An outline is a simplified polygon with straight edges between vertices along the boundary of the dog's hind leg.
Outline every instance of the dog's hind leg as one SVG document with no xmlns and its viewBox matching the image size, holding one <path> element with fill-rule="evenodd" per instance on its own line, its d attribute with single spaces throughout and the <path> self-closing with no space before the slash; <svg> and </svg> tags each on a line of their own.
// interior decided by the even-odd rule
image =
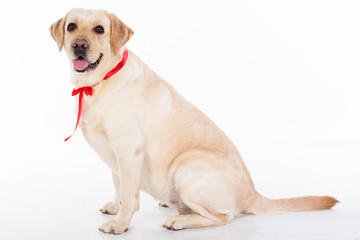
<svg viewBox="0 0 360 240">
<path fill-rule="evenodd" d="M 224 216 L 223 215 L 223 219 L 213 220 L 205 217 L 198 214 L 191 214 L 187 215 L 179 215 L 172 217 L 167 220 L 163 226 L 165 228 L 172 230 L 181 230 L 186 228 L 205 227 L 213 226 L 224 225 L 228 223 L 228 219 Z"/>
<path fill-rule="evenodd" d="M 205 191 L 201 189 L 196 190 L 192 187 L 187 191 L 182 192 L 180 196 L 183 203 L 181 204 L 184 206 L 179 206 L 179 211 L 181 215 L 178 215 L 170 218 L 164 223 L 163 227 L 173 230 L 179 230 L 187 228 L 205 227 L 223 225 L 227 224 L 231 219 L 227 213 L 231 211 L 230 209 L 226 210 L 227 206 L 223 206 L 221 197 L 216 198 L 212 198 L 212 194 L 205 185 Z M 188 209 L 187 213 L 182 209 Z"/>
<path fill-rule="evenodd" d="M 175 216 L 170 218 L 164 223 L 163 227 L 173 230 L 179 230 L 187 228 L 205 227 L 223 225 L 227 224 L 229 221 L 237 215 L 238 211 L 236 207 L 236 198 L 232 190 L 231 179 L 227 178 L 227 174 L 225 172 L 208 169 L 192 172 L 194 171 L 186 171 L 190 168 L 182 167 L 177 172 L 175 175 L 175 186 L 184 207 L 191 211 L 181 215 Z"/>
</svg>

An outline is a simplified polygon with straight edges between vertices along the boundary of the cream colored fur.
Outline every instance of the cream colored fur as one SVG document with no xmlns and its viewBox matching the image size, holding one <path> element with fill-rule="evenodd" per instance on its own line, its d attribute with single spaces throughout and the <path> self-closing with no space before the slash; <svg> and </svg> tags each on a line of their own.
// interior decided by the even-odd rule
<svg viewBox="0 0 360 240">
<path fill-rule="evenodd" d="M 133 52 L 129 51 L 129 57 L 123 69 L 105 81 L 101 81 L 104 75 L 120 61 L 126 44 L 134 32 L 113 15 L 101 10 L 73 9 L 63 18 L 51 26 L 51 34 L 60 50 L 64 47 L 70 62 L 74 58 L 70 43 L 77 38 L 83 38 L 89 41 L 89 60 L 94 62 L 101 52 L 103 57 L 100 63 L 95 69 L 82 73 L 72 72 L 72 81 L 76 87 L 93 86 L 94 95 L 84 97 L 84 106 L 80 126 L 85 138 L 112 171 L 115 189 L 115 200 L 105 204 L 101 210 L 105 213 L 116 214 L 115 218 L 103 224 L 100 231 L 117 234 L 127 230 L 133 215 L 139 208 L 139 189 L 147 192 L 162 203 L 179 209 L 180 215 L 172 217 L 164 223 L 164 227 L 175 230 L 187 228 L 222 225 L 227 223 L 241 212 L 259 214 L 267 213 L 331 208 L 337 201 L 330 197 L 310 197 L 276 200 L 267 199 L 256 192 L 248 171 L 233 143 L 208 117 L 186 100 L 171 86 L 144 64 Z M 101 24 L 106 32 L 100 36 L 94 33 L 92 28 Z M 77 23 L 78 29 L 73 32 L 67 32 L 66 27 L 71 22 Z"/>
</svg>

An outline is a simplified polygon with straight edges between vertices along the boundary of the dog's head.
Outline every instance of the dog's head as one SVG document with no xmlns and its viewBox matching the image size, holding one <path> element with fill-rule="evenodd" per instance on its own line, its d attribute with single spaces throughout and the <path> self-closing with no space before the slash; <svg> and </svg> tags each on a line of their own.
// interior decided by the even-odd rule
<svg viewBox="0 0 360 240">
<path fill-rule="evenodd" d="M 72 72 L 72 79 L 75 86 L 80 87 L 92 85 L 98 82 L 114 65 L 114 61 L 120 57 L 124 49 L 123 47 L 133 34 L 133 31 L 114 15 L 103 10 L 72 9 L 61 19 L 51 25 L 50 29 L 51 35 L 56 42 L 60 52 L 64 48 L 71 64 Z"/>
</svg>

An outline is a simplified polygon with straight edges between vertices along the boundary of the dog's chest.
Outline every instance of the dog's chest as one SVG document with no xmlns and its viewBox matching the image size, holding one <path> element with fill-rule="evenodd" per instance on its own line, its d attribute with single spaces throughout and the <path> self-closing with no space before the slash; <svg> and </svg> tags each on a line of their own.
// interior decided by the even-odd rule
<svg viewBox="0 0 360 240">
<path fill-rule="evenodd" d="M 88 97 L 89 98 L 84 98 L 80 122 L 80 126 L 89 130 L 93 129 L 95 130 L 100 127 L 103 121 L 106 114 L 106 110 L 107 108 L 106 104 L 102 107 L 100 107 L 101 102 L 96 101 Z"/>
<path fill-rule="evenodd" d="M 131 118 L 131 115 L 135 114 L 130 107 L 132 104 L 119 98 L 116 94 L 102 94 L 100 95 L 88 96 L 84 96 L 82 110 L 82 114 L 80 122 L 81 127 L 90 130 L 97 130 L 101 129 L 102 132 L 105 128 L 109 129 L 113 126 L 119 128 L 117 124 L 121 124 L 129 118 Z M 114 126 L 115 123 L 117 126 Z"/>
</svg>

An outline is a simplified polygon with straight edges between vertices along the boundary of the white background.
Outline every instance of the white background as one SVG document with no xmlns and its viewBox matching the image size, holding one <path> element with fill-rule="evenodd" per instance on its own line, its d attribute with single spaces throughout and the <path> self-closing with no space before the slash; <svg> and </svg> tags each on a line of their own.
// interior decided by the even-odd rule
<svg viewBox="0 0 360 240">
<path fill-rule="evenodd" d="M 360 175 L 360 110 L 360 72 L 360 5 L 358 1 L 174 1 L 38 1 L 13 1 L 1 6 L 0 81 L 0 132 L 1 136 L 0 165 L 0 239 L 247 239 L 360 239 Z M 72 132 L 76 120 L 67 60 L 64 53 L 58 53 L 57 48 L 48 31 L 51 24 L 60 18 L 72 7 L 105 9 L 116 14 L 134 30 L 135 34 L 127 46 L 170 83 L 183 95 L 203 111 L 223 129 L 238 147 L 259 191 L 269 197 L 276 198 L 309 195 L 331 195 L 342 201 L 333 210 L 262 216 L 239 216 L 227 226 L 174 232 L 162 229 L 161 225 L 174 211 L 159 208 L 150 196 L 142 194 L 140 211 L 135 215 L 128 233 L 119 236 L 105 235 L 96 229 L 110 217 L 101 215 L 97 210 L 107 201 L 111 200 L 113 191 L 110 172 L 85 141 L 79 131 L 66 143 L 62 140 Z"/>
</svg>

